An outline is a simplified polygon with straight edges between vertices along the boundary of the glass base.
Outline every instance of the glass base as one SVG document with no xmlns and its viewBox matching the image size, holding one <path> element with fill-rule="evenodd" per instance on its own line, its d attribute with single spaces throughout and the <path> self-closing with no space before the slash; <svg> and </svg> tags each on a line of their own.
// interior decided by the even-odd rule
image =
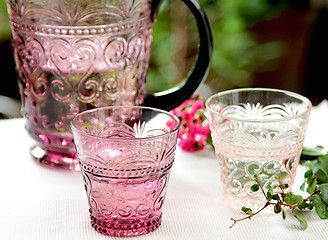
<svg viewBox="0 0 328 240">
<path fill-rule="evenodd" d="M 118 221 L 112 220 L 114 221 L 108 221 L 104 220 L 104 221 L 99 220 L 91 215 L 91 224 L 94 229 L 98 232 L 102 234 L 117 237 L 130 237 L 143 235 L 151 232 L 159 228 L 161 224 L 161 216 L 155 219 L 153 219 L 146 221 L 141 221 L 137 223 L 122 223 Z"/>
<path fill-rule="evenodd" d="M 78 164 L 78 160 L 76 156 L 76 154 L 63 154 L 55 152 L 47 151 L 43 149 L 38 146 L 33 146 L 30 152 L 33 158 L 38 162 L 44 165 L 45 166 L 52 168 L 69 170 L 70 171 L 80 171 L 80 168 Z"/>
</svg>

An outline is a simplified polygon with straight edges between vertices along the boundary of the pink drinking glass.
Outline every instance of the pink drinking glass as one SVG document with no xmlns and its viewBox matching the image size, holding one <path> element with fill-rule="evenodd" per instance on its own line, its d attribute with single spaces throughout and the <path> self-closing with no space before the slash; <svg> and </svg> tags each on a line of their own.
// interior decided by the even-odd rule
<svg viewBox="0 0 328 240">
<path fill-rule="evenodd" d="M 75 144 L 89 203 L 91 219 L 91 223 L 95 230 L 103 234 L 120 237 L 142 235 L 153 231 L 159 227 L 161 223 L 163 201 L 164 201 L 169 174 L 174 161 L 178 130 L 180 123 L 177 117 L 170 113 L 152 108 L 144 107 L 105 107 L 86 111 L 76 115 L 71 124 Z M 170 128 L 166 125 L 170 121 Z"/>
</svg>

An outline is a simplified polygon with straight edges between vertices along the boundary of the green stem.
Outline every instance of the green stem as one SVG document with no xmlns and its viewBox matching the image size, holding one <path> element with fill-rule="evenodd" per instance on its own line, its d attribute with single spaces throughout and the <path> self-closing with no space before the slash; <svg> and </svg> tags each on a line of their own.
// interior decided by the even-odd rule
<svg viewBox="0 0 328 240">
<path fill-rule="evenodd" d="M 256 212 L 254 214 L 246 216 L 246 217 L 238 219 L 231 218 L 231 219 L 233 222 L 233 224 L 229 227 L 232 228 L 237 222 L 242 221 L 248 219 L 252 219 L 250 218 L 256 215 L 262 211 L 267 207 L 273 203 L 267 202 L 266 202 L 264 206 Z"/>
</svg>

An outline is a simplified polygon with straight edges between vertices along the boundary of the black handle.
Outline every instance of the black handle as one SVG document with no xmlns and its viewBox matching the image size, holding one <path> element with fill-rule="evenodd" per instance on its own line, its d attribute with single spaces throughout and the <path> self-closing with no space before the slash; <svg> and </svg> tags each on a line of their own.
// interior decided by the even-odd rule
<svg viewBox="0 0 328 240">
<path fill-rule="evenodd" d="M 186 80 L 185 80 L 177 86 L 168 90 L 152 94 L 148 94 L 145 99 L 143 105 L 157 108 L 169 111 L 178 106 L 184 101 L 190 97 L 196 90 L 200 84 L 204 81 L 207 76 L 210 65 L 213 47 L 212 42 L 212 35 L 210 25 L 206 15 L 204 11 L 200 5 L 197 0 L 180 0 L 190 9 L 194 16 L 197 22 L 199 37 L 200 40 L 198 57 L 195 65 L 191 73 Z M 152 9 L 151 17 L 154 22 L 159 7 L 162 1 L 163 0 L 152 0 Z"/>
</svg>

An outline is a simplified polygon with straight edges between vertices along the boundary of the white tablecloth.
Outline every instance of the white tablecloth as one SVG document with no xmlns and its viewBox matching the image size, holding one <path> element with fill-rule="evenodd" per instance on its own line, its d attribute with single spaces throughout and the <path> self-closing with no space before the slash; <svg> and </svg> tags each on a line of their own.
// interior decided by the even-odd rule
<svg viewBox="0 0 328 240">
<path fill-rule="evenodd" d="M 0 142 L 1 158 L 0 189 L 0 239 L 8 240 L 13 239 L 35 240 L 40 239 L 89 239 L 118 239 L 103 235 L 94 230 L 90 224 L 87 200 L 83 184 L 81 173 L 49 169 L 36 163 L 30 158 L 29 149 L 33 142 L 24 130 L 24 119 L 0 120 Z M 305 212 L 300 214 L 308 220 L 309 226 L 307 230 L 302 230 L 298 222 L 288 213 L 286 221 L 282 220 L 281 215 L 258 215 L 252 219 L 237 223 L 232 229 L 228 228 L 232 224 L 231 217 L 237 218 L 243 216 L 239 213 L 229 210 L 222 204 L 221 187 L 218 172 L 218 166 L 214 153 L 210 150 L 206 150 L 195 153 L 188 153 L 177 149 L 176 160 L 173 166 L 164 204 L 162 226 L 151 234 L 129 239 L 152 240 L 168 239 L 173 240 L 200 239 L 303 239 L 328 239 L 328 221 L 319 219 L 314 212 Z M 312 112 L 305 144 L 310 145 L 320 144 L 328 146 L 328 104 L 324 102 Z M 294 189 L 298 190 L 305 168 L 300 166 L 298 171 Z"/>
</svg>

